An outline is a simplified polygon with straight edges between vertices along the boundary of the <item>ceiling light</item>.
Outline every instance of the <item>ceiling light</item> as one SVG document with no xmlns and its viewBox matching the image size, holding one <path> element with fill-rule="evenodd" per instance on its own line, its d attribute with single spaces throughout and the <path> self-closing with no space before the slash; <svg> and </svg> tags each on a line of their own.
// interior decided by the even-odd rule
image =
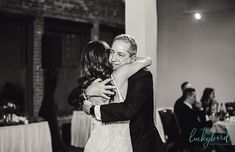
<svg viewBox="0 0 235 152">
<path fill-rule="evenodd" d="M 196 20 L 200 20 L 201 18 L 201 14 L 199 13 L 195 13 L 194 16 Z"/>
</svg>

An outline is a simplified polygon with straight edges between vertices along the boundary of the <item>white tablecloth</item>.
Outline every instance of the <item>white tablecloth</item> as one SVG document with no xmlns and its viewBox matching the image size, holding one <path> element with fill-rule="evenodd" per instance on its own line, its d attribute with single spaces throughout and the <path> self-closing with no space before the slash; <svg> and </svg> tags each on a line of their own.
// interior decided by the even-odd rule
<svg viewBox="0 0 235 152">
<path fill-rule="evenodd" d="M 0 152 L 52 152 L 51 139 L 49 128 L 47 122 L 41 122 L 37 123 L 34 123 L 25 125 L 9 126 L 0 127 Z"/>
<path fill-rule="evenodd" d="M 235 123 L 234 119 L 233 121 L 229 120 L 231 121 L 227 120 L 229 121 L 219 121 L 214 124 L 215 129 L 216 127 L 216 132 L 220 133 L 224 133 L 225 132 L 224 129 L 225 127 L 228 132 L 229 136 L 231 140 L 232 145 L 235 145 Z"/>
<path fill-rule="evenodd" d="M 85 147 L 86 144 L 90 135 L 91 120 L 91 116 L 90 116 L 84 113 L 86 112 L 80 111 L 74 111 L 73 113 L 71 127 L 71 145 L 77 147 Z"/>
</svg>

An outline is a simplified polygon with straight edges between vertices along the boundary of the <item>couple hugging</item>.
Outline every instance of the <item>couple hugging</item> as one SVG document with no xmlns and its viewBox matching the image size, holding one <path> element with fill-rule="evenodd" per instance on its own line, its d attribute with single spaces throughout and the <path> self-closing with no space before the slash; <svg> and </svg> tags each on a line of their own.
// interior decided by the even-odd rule
<svg viewBox="0 0 235 152">
<path fill-rule="evenodd" d="M 68 98 L 69 103 L 72 105 L 82 105 L 85 112 L 92 115 L 91 134 L 83 152 L 164 152 L 164 147 L 154 123 L 153 116 L 153 87 L 152 74 L 145 67 L 151 65 L 151 59 L 148 57 L 136 57 L 137 49 L 137 45 L 134 39 L 128 35 L 122 34 L 115 37 L 112 44 L 111 49 L 108 44 L 103 41 L 92 41 L 87 44 L 82 57 L 81 68 L 81 76 L 78 80 L 79 86 L 73 89 Z"/>
</svg>

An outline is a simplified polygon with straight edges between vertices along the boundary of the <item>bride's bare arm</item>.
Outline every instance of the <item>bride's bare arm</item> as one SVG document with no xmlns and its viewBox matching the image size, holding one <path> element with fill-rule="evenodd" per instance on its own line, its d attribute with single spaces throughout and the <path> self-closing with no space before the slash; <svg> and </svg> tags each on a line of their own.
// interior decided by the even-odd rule
<svg viewBox="0 0 235 152">
<path fill-rule="evenodd" d="M 114 70 L 113 74 L 112 74 L 116 81 L 119 85 L 120 86 L 122 86 L 123 83 L 128 80 L 128 78 L 132 76 L 132 75 L 138 71 L 143 68 L 151 65 L 152 63 L 152 59 L 149 57 L 136 57 L 136 60 L 134 62 L 127 64 L 124 65 L 120 67 L 115 70 Z"/>
</svg>

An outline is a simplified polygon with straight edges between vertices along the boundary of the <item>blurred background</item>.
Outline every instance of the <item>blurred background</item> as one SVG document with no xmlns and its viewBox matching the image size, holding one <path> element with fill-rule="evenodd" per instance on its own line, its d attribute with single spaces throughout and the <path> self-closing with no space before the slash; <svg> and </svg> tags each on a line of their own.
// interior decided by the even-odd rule
<svg viewBox="0 0 235 152">
<path fill-rule="evenodd" d="M 234 77 L 235 73 L 235 0 L 229 0 L 151 0 L 147 1 L 133 0 L 0 0 L 0 106 L 4 105 L 9 101 L 15 103 L 18 114 L 38 119 L 40 110 L 42 116 L 49 115 L 54 112 L 60 133 L 66 132 L 63 137 L 65 144 L 70 145 L 70 131 L 71 121 L 74 108 L 68 104 L 67 99 L 69 93 L 77 84 L 77 79 L 80 73 L 80 56 L 85 45 L 91 40 L 101 39 L 106 41 L 111 45 L 113 39 L 117 34 L 126 33 L 134 36 L 139 46 L 138 55 L 152 56 L 153 60 L 152 71 L 154 75 L 155 103 L 156 108 L 163 107 L 172 107 L 177 99 L 181 94 L 180 86 L 182 82 L 188 81 L 196 88 L 198 100 L 201 96 L 204 88 L 211 87 L 216 90 L 216 99 L 220 102 L 235 102 L 235 81 Z"/>
<path fill-rule="evenodd" d="M 56 71 L 57 73 L 54 77 L 57 81 L 57 85 L 55 91 L 55 99 L 54 106 L 56 107 L 58 114 L 70 114 L 73 107 L 70 107 L 67 102 L 67 97 L 72 88 L 76 86 L 76 80 L 79 75 L 80 56 L 83 48 L 91 39 L 101 39 L 105 40 L 110 44 L 115 35 L 125 32 L 125 25 L 124 18 L 125 10 L 124 2 L 119 0 L 112 1 L 100 0 L 96 1 L 70 0 L 66 1 L 56 0 L 10 0 L 12 1 L 0 0 L 0 17 L 1 19 L 0 26 L 0 86 L 2 91 L 7 90 L 11 90 L 9 87 L 20 90 L 19 95 L 22 98 L 17 98 L 15 102 L 19 105 L 22 112 L 32 115 L 37 115 L 44 95 L 44 84 L 46 73 L 52 73 Z M 15 96 L 14 92 L 12 90 L 12 96 Z"/>
</svg>

